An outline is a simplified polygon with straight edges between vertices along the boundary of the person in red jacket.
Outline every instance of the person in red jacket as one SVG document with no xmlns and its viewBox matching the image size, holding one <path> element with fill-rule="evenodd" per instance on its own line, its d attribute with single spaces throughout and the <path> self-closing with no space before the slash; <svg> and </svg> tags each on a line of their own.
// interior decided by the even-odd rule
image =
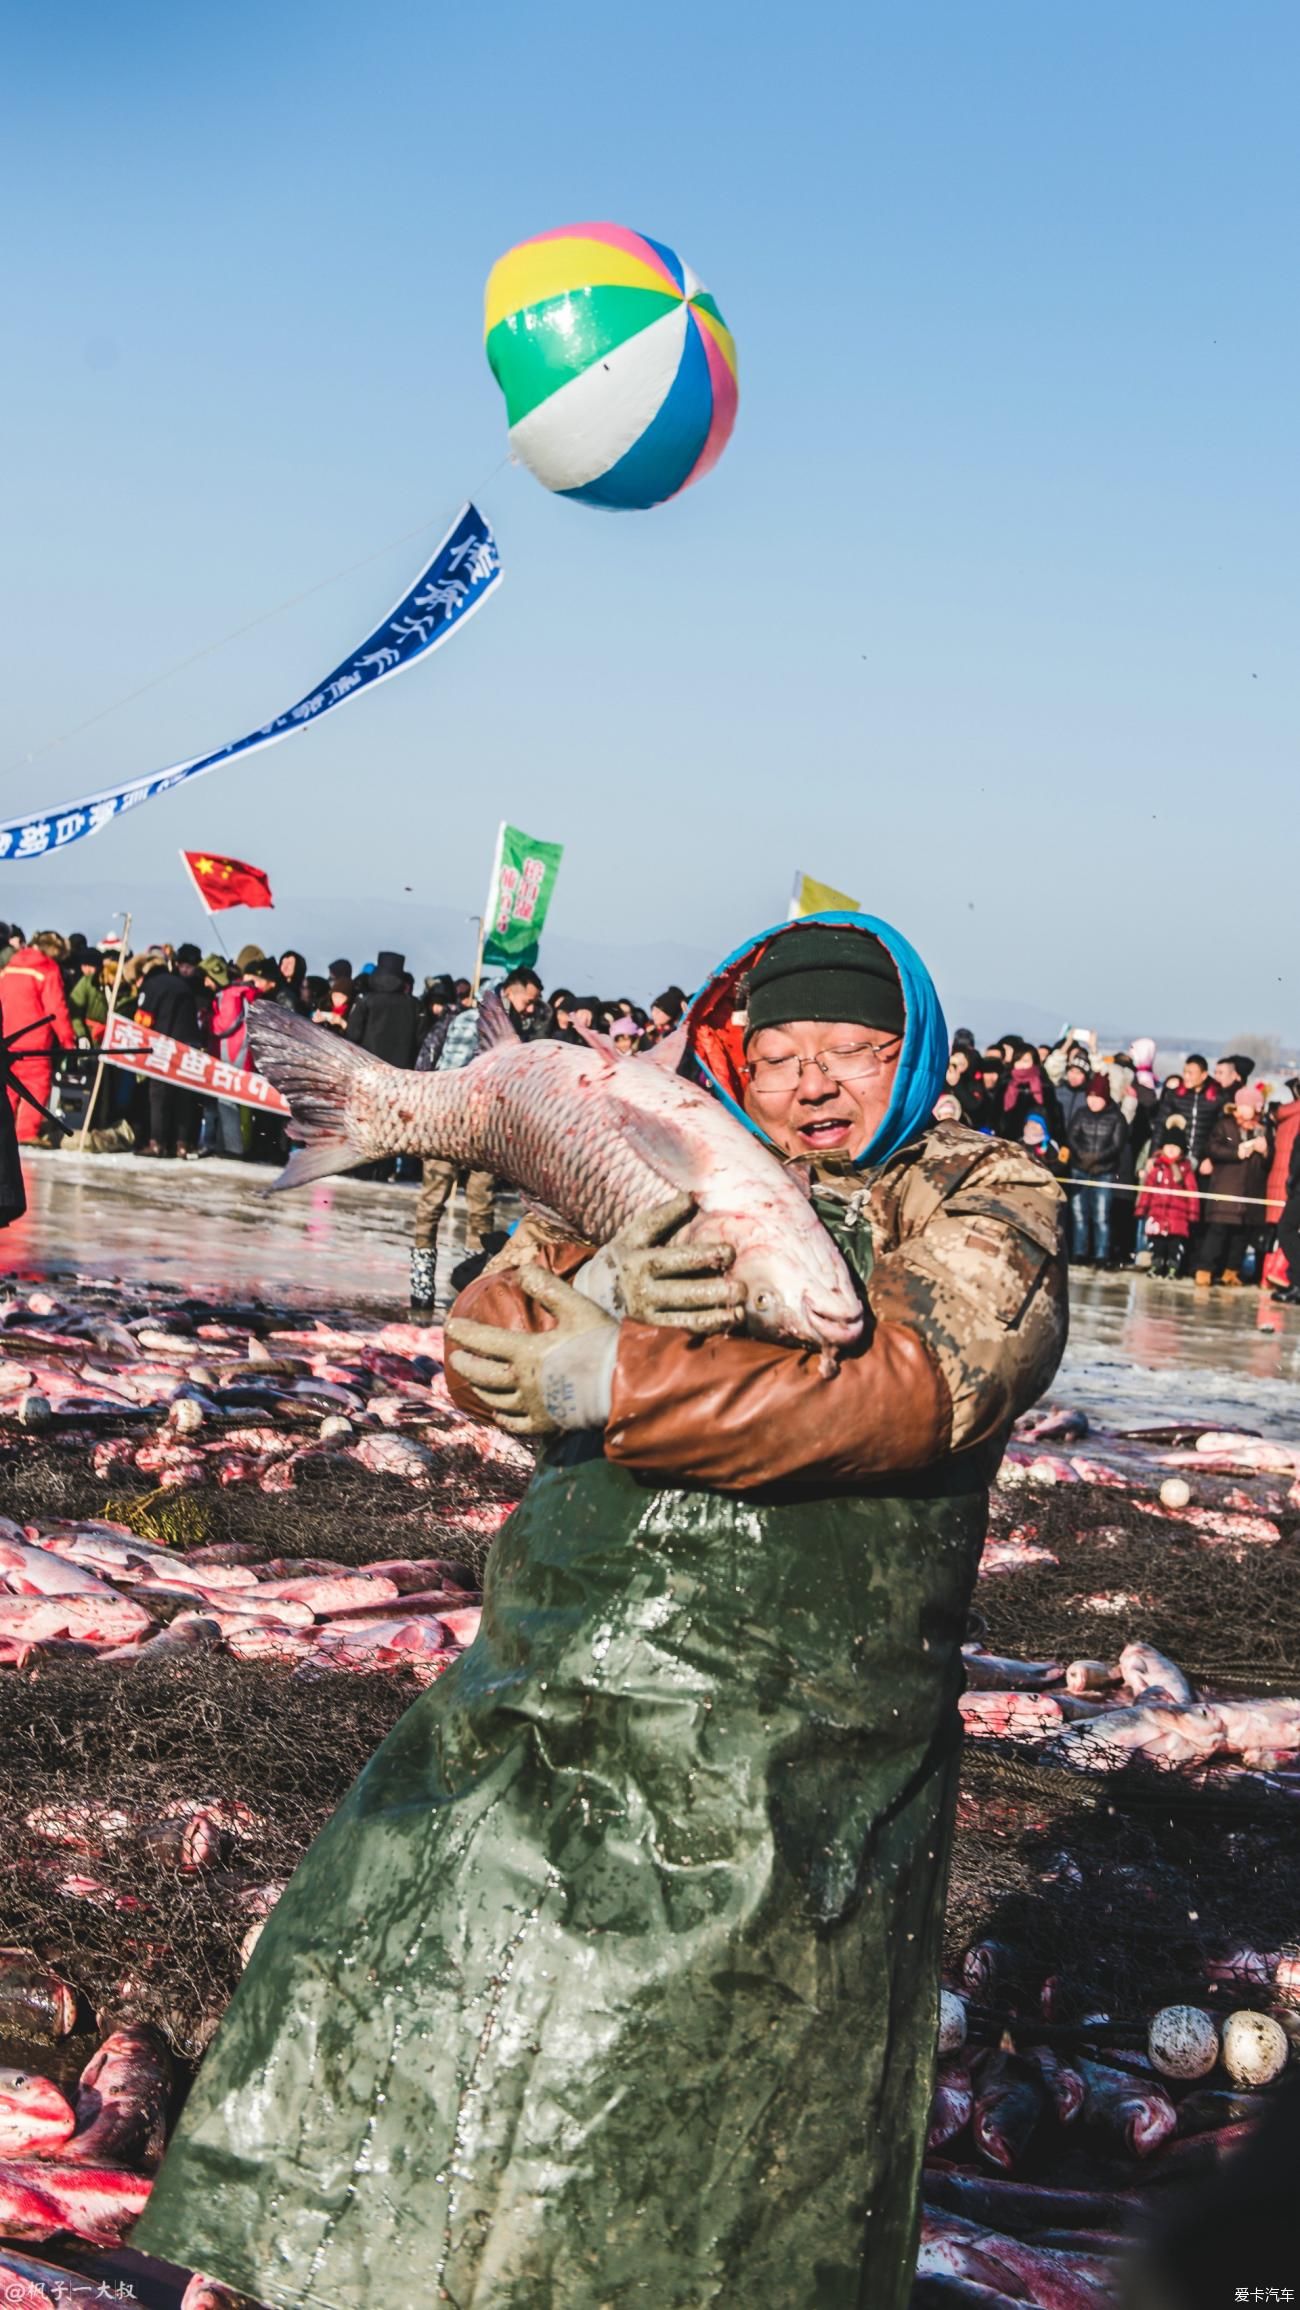
<svg viewBox="0 0 1300 2310">
<path fill-rule="evenodd" d="M 1290 1077 L 1285 1084 L 1288 1096 L 1277 1101 L 1268 1112 L 1274 1128 L 1273 1149 L 1266 1189 L 1268 1199 L 1266 1217 L 1270 1228 L 1276 1227 L 1287 1199 L 1288 1181 L 1297 1135 L 1300 1130 L 1300 1077 Z"/>
<path fill-rule="evenodd" d="M 67 942 L 57 933 L 44 931 L 16 950 L 0 975 L 0 1023 L 7 1038 L 26 1028 L 12 1050 L 12 1071 L 22 1085 L 44 1105 L 48 1105 L 53 1077 L 53 1055 L 57 1048 L 72 1049 L 77 1041 L 68 1009 L 60 964 L 68 955 Z M 41 1117 L 11 1084 L 9 1092 L 19 1143 L 35 1142 L 42 1129 Z"/>
<path fill-rule="evenodd" d="M 1153 1253 L 1152 1270 L 1157 1275 L 1176 1278 L 1181 1272 L 1187 1244 L 1198 1219 L 1200 1205 L 1194 1168 L 1187 1157 L 1184 1131 L 1167 1126 L 1162 1134 L 1160 1147 L 1143 1174 L 1143 1187 L 1136 1208 L 1138 1218 L 1146 1221 L 1146 1240 Z"/>
</svg>

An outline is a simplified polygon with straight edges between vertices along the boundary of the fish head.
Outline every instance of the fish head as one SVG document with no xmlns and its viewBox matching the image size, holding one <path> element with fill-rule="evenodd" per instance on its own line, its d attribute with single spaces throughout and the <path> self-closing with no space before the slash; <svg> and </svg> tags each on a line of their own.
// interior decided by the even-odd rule
<svg viewBox="0 0 1300 2310">
<path fill-rule="evenodd" d="M 728 1230 L 736 1252 L 729 1274 L 744 1290 L 744 1330 L 753 1336 L 775 1341 L 812 1345 L 833 1356 L 854 1346 L 863 1331 L 864 1311 L 846 1266 L 829 1236 L 809 1210 L 810 1225 L 802 1242 L 775 1241 L 747 1228 Z"/>
<path fill-rule="evenodd" d="M 1176 2114 L 1167 2096 L 1156 2088 L 1147 2092 L 1135 2094 L 1127 2100 L 1124 2106 L 1128 2138 L 1133 2152 L 1138 2155 L 1149 2154 L 1166 2140 L 1176 2128 Z"/>
<path fill-rule="evenodd" d="M 70 2113 L 64 2096 L 53 2082 L 40 2074 L 9 2067 L 0 2067 L 0 2110 L 9 2113 L 19 2113 L 28 2118 L 39 2116 L 58 2118 Z"/>
</svg>

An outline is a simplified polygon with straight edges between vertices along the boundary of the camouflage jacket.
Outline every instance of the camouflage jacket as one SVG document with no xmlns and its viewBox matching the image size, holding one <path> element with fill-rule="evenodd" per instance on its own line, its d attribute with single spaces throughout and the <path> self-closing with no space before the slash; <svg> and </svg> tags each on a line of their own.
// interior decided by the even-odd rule
<svg viewBox="0 0 1300 2310">
<path fill-rule="evenodd" d="M 1051 1175 L 1021 1148 L 945 1122 L 887 1163 L 861 1192 L 874 1248 L 867 1300 L 877 1321 L 905 1324 L 920 1337 L 944 1379 L 950 1403 L 949 1447 L 969 1444 L 1008 1424 L 1046 1389 L 1059 1366 L 1067 1335 L 1067 1269 L 1063 1233 L 1064 1193 Z"/>
</svg>

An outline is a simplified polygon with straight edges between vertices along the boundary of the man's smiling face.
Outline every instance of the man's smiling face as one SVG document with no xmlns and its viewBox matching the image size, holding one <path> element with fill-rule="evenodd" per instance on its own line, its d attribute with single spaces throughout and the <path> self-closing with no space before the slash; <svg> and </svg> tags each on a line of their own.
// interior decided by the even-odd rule
<svg viewBox="0 0 1300 2310">
<path fill-rule="evenodd" d="M 859 1024 L 819 1020 L 761 1027 L 747 1040 L 745 1110 L 783 1154 L 848 1164 L 862 1154 L 875 1136 L 889 1105 L 902 1044 L 900 1036 Z"/>
</svg>

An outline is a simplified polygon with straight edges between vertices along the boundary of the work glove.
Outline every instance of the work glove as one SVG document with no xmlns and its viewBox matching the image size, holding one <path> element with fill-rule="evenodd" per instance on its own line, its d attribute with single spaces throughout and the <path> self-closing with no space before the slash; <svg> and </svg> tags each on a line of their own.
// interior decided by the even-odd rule
<svg viewBox="0 0 1300 2310">
<path fill-rule="evenodd" d="M 744 1287 L 725 1276 L 735 1257 L 731 1245 L 713 1239 L 672 1246 L 665 1241 L 695 1210 L 693 1199 L 684 1193 L 630 1220 L 575 1276 L 575 1289 L 613 1316 L 647 1324 L 676 1327 L 700 1334 L 736 1330 L 744 1318 Z"/>
<path fill-rule="evenodd" d="M 474 1388 L 498 1426 L 514 1434 L 542 1436 L 564 1430 L 603 1429 L 609 1417 L 619 1334 L 619 1323 L 561 1279 L 531 1263 L 520 1268 L 517 1279 L 525 1292 L 556 1317 L 555 1328 L 542 1333 L 520 1332 L 467 1319 L 451 1319 L 445 1330 L 455 1350 L 450 1359 L 452 1368 Z"/>
</svg>

